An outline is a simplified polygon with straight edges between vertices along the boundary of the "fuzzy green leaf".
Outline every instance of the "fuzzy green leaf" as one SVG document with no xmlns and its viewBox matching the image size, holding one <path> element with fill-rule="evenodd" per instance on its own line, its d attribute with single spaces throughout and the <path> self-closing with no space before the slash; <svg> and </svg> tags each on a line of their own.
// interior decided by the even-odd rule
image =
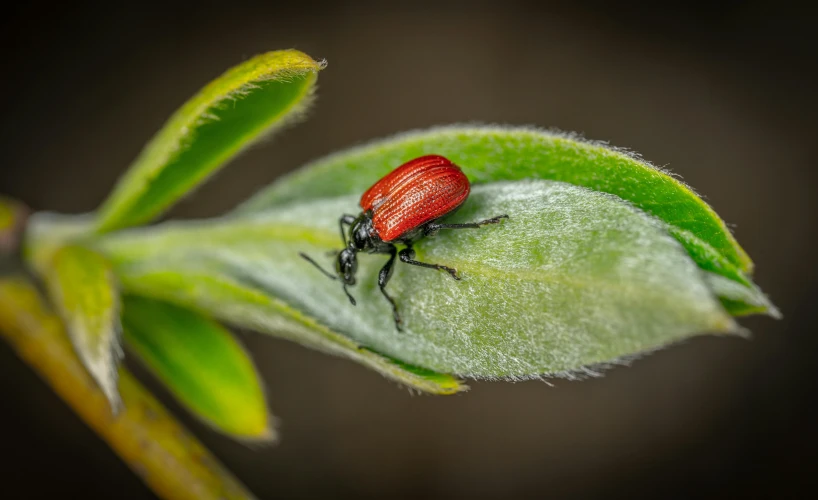
<svg viewBox="0 0 818 500">
<path fill-rule="evenodd" d="M 310 103 L 318 72 L 324 65 L 297 50 L 287 50 L 267 53 L 253 58 L 231 69 L 205 87 L 178 110 L 147 145 L 100 210 L 96 230 L 103 232 L 146 223 L 160 214 L 246 147 L 302 115 Z"/>
<path fill-rule="evenodd" d="M 173 394 L 195 414 L 222 432 L 244 439 L 268 441 L 276 438 L 269 424 L 267 407 L 261 381 L 249 356 L 230 332 L 217 323 L 193 311 L 148 298 L 126 295 L 123 299 L 123 312 L 122 319 L 126 344 L 169 389 Z"/>
<path fill-rule="evenodd" d="M 726 310 L 735 316 L 739 316 L 764 313 L 776 319 L 782 318 L 780 311 L 758 287 L 753 284 L 745 286 L 718 274 L 706 272 L 706 280 L 712 290 L 719 298 Z"/>
<path fill-rule="evenodd" d="M 702 272 L 662 224 L 613 196 L 559 182 L 525 181 L 476 186 L 470 198 L 450 221 L 463 222 L 509 213 L 509 221 L 477 230 L 443 231 L 436 237 L 422 240 L 416 245 L 418 260 L 454 266 L 463 274 L 463 281 L 454 281 L 446 274 L 399 264 L 388 288 L 398 303 L 405 322 L 405 333 L 396 332 L 389 306 L 378 290 L 376 277 L 385 257 L 361 255 L 355 308 L 350 305 L 337 283 L 330 281 L 297 255 L 302 250 L 331 266 L 331 258 L 321 256 L 338 245 L 337 215 L 355 210 L 358 196 L 347 196 L 276 208 L 269 212 L 205 222 L 170 223 L 147 230 L 136 230 L 106 237 L 102 248 L 115 262 L 124 285 L 142 294 L 170 299 L 205 309 L 219 317 L 267 323 L 266 332 L 282 334 L 313 346 L 334 334 L 320 325 L 326 325 L 374 351 L 428 370 L 478 378 L 518 378 L 564 373 L 650 351 L 680 339 L 704 332 L 736 332 L 737 326 L 712 293 Z M 231 286 L 253 290 L 253 299 L 230 295 L 210 285 L 218 281 L 220 287 Z M 263 321 L 254 301 L 268 304 Z M 283 304 L 277 312 L 271 304 Z M 274 312 L 281 320 L 273 323 Z"/>
<path fill-rule="evenodd" d="M 405 161 L 426 154 L 441 154 L 460 165 L 475 184 L 506 180 L 545 179 L 560 181 L 615 195 L 667 223 L 700 267 L 746 284 L 750 281 L 745 275 L 752 270 L 752 263 L 717 214 L 686 185 L 633 154 L 596 142 L 585 141 L 573 135 L 548 132 L 530 128 L 450 126 L 402 134 L 320 159 L 269 186 L 239 207 L 236 213 L 249 213 L 302 201 L 342 195 L 360 194 L 377 180 Z"/>
<path fill-rule="evenodd" d="M 213 315 L 233 325 L 243 327 L 289 339 L 311 348 L 357 361 L 389 378 L 421 392 L 444 395 L 452 394 L 468 389 L 455 378 L 405 363 L 369 350 L 347 337 L 334 332 L 276 298 L 257 283 L 239 274 L 220 269 L 216 265 L 200 267 L 191 262 L 179 266 L 172 260 L 161 262 L 145 262 L 136 265 L 126 264 L 127 257 L 122 263 L 120 271 L 124 285 L 134 292 L 155 297 Z"/>
<path fill-rule="evenodd" d="M 120 304 L 117 280 L 107 259 L 95 251 L 76 245 L 67 245 L 56 250 L 52 255 L 47 267 L 41 270 L 51 301 L 64 322 L 74 348 L 83 364 L 107 397 L 113 411 L 118 412 L 121 403 L 118 388 L 118 365 L 122 357 L 120 341 L 121 327 L 119 314 Z"/>
</svg>

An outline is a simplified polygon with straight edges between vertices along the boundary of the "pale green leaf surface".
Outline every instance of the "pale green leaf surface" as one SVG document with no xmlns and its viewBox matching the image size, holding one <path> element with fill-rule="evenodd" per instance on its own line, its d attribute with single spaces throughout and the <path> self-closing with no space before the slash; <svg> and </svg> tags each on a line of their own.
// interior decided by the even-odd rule
<svg viewBox="0 0 818 500">
<path fill-rule="evenodd" d="M 310 103 L 318 72 L 324 65 L 297 50 L 284 50 L 259 55 L 229 70 L 206 86 L 180 108 L 146 146 L 99 211 L 97 230 L 103 232 L 145 223 L 156 217 L 246 147 L 301 116 Z"/>
<path fill-rule="evenodd" d="M 711 247 L 709 253 L 731 265 L 732 270 L 725 270 L 725 276 L 733 278 L 736 273 L 752 271 L 752 262 L 715 212 L 683 183 L 633 154 L 600 143 L 583 140 L 573 135 L 528 128 L 500 127 L 451 126 L 406 133 L 351 149 L 318 160 L 272 184 L 239 207 L 237 213 L 247 213 L 286 205 L 290 203 L 341 195 L 361 194 L 376 181 L 404 162 L 425 154 L 440 154 L 460 165 L 473 183 L 529 179 L 545 179 L 561 181 L 618 196 L 669 224 L 696 237 L 700 244 Z M 691 252 L 699 265 L 705 268 L 713 267 L 701 252 Z M 691 240 L 679 239 L 686 248 Z"/>
<path fill-rule="evenodd" d="M 252 287 L 259 296 L 304 313 L 300 331 L 289 330 L 292 317 L 276 326 L 298 341 L 319 334 L 319 325 L 327 325 L 365 347 L 422 368 L 476 378 L 521 378 L 569 372 L 639 354 L 699 333 L 738 331 L 735 324 L 708 287 L 703 274 L 675 239 L 667 234 L 664 225 L 613 196 L 559 182 L 525 181 L 478 186 L 451 222 L 476 220 L 507 213 L 512 219 L 476 230 L 442 231 L 437 237 L 424 239 L 416 245 L 419 260 L 453 266 L 463 274 L 463 281 L 452 280 L 448 275 L 398 263 L 389 290 L 398 303 L 405 321 L 405 333 L 396 332 L 388 305 L 377 288 L 376 275 L 386 258 L 361 254 L 358 285 L 352 289 L 359 307 L 350 305 L 337 282 L 330 281 L 297 255 L 302 250 L 331 266 L 331 258 L 322 255 L 339 244 L 337 215 L 355 210 L 357 195 L 280 207 L 265 213 L 202 223 L 171 223 L 146 231 L 134 230 L 105 238 L 102 248 L 114 261 L 126 287 L 133 288 L 140 294 L 165 297 L 173 287 L 174 300 L 208 309 L 213 315 L 252 318 L 251 310 L 224 312 L 230 308 L 247 308 L 250 302 L 234 296 L 229 302 L 190 277 L 196 275 Z"/>
<path fill-rule="evenodd" d="M 707 274 L 707 282 L 720 299 L 724 307 L 734 316 L 742 316 L 754 314 L 765 314 L 777 319 L 781 317 L 780 312 L 761 290 L 742 271 L 707 244 L 689 232 L 672 226 L 668 226 L 669 233 L 681 242 L 691 256 Z"/>
<path fill-rule="evenodd" d="M 151 261 L 133 265 L 125 258 L 118 269 L 124 286 L 134 292 L 155 297 L 213 315 L 233 325 L 279 336 L 320 351 L 351 359 L 415 390 L 440 395 L 452 394 L 468 389 L 454 377 L 407 364 L 371 351 L 345 336 L 332 331 L 271 295 L 257 284 L 242 276 L 229 273 L 215 265 L 201 267 L 192 261 L 174 262 L 175 257 L 162 262 Z"/>
<path fill-rule="evenodd" d="M 779 319 L 783 317 L 781 313 L 763 292 L 756 285 L 745 286 L 718 274 L 705 272 L 707 283 L 721 301 L 723 306 L 732 314 L 737 316 L 764 313 L 774 318 Z"/>
<path fill-rule="evenodd" d="M 187 408 L 220 431 L 242 439 L 267 441 L 276 438 L 269 423 L 267 406 L 261 381 L 250 357 L 229 331 L 217 323 L 196 312 L 167 303 L 143 297 L 125 295 L 122 318 L 125 343 Z"/>
<path fill-rule="evenodd" d="M 121 403 L 117 385 L 118 381 L 118 365 L 122 357 L 121 345 L 120 302 L 117 280 L 107 259 L 95 251 L 76 245 L 67 245 L 53 252 L 48 268 L 43 269 L 42 275 L 50 298 L 56 310 L 63 320 L 74 348 L 83 364 L 107 397 L 113 411 L 118 411 Z"/>
</svg>

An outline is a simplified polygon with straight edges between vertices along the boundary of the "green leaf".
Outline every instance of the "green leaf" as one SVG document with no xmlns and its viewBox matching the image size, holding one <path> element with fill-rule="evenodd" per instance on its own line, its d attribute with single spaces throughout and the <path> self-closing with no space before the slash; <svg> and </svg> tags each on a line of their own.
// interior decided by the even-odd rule
<svg viewBox="0 0 818 500">
<path fill-rule="evenodd" d="M 126 295 L 123 299 L 123 315 L 124 337 L 127 345 L 170 390 L 173 394 L 195 414 L 222 432 L 245 439 L 270 441 L 275 437 L 268 421 L 268 412 L 261 381 L 249 356 L 229 331 L 217 323 L 193 311 L 148 298 Z"/>
<path fill-rule="evenodd" d="M 559 182 L 525 181 L 477 186 L 451 222 L 472 221 L 507 213 L 512 217 L 501 225 L 476 230 L 442 231 L 437 237 L 423 239 L 416 245 L 418 260 L 457 267 L 464 279 L 455 282 L 448 275 L 399 263 L 388 289 L 398 303 L 405 322 L 405 333 L 396 332 L 389 306 L 377 288 L 377 275 L 385 257 L 360 254 L 358 284 L 353 290 L 359 306 L 351 306 L 337 283 L 329 280 L 297 255 L 302 250 L 331 266 L 331 258 L 321 256 L 338 245 L 337 216 L 356 209 L 358 195 L 302 203 L 259 214 L 202 222 L 172 223 L 145 230 L 131 231 L 105 238 L 102 248 L 115 262 L 125 286 L 142 294 L 168 298 L 208 310 L 215 316 L 254 320 L 253 302 L 287 304 L 277 311 L 282 322 L 263 331 L 281 333 L 306 344 L 318 344 L 310 337 L 330 337 L 323 324 L 371 350 L 412 365 L 439 372 L 479 378 L 522 378 L 569 372 L 643 353 L 702 332 L 738 332 L 738 327 L 711 292 L 703 273 L 659 222 L 613 196 Z M 252 299 L 215 291 L 206 280 L 254 290 Z M 272 324 L 273 307 L 263 321 Z M 291 314 L 293 309 L 304 313 L 300 319 Z"/>
<path fill-rule="evenodd" d="M 351 359 L 379 372 L 389 378 L 421 392 L 444 395 L 452 394 L 468 389 L 453 377 L 437 373 L 384 356 L 365 348 L 347 337 L 334 332 L 276 298 L 246 277 L 211 266 L 198 267 L 190 262 L 178 265 L 172 260 L 165 262 L 146 262 L 140 265 L 130 265 L 123 262 L 120 270 L 122 279 L 126 287 L 134 292 L 155 297 L 210 314 L 236 326 L 244 327 L 286 338 L 320 351 Z"/>
<path fill-rule="evenodd" d="M 99 233 L 150 222 L 246 147 L 301 116 L 311 102 L 318 71 L 325 65 L 296 50 L 283 50 L 257 56 L 231 69 L 205 87 L 178 110 L 147 145 L 100 210 L 97 227 Z"/>
<path fill-rule="evenodd" d="M 744 286 L 719 274 L 705 273 L 707 282 L 711 288 L 721 301 L 723 306 L 734 316 L 738 316 L 765 313 L 776 319 L 782 319 L 782 315 L 765 294 L 755 285 Z"/>
<path fill-rule="evenodd" d="M 120 341 L 121 326 L 119 317 L 120 305 L 117 280 L 107 259 L 93 250 L 78 245 L 68 245 L 58 249 L 52 254 L 48 267 L 41 270 L 50 298 L 56 310 L 65 323 L 70 339 L 79 358 L 106 396 L 114 413 L 120 409 L 121 402 L 118 390 L 118 365 L 122 357 Z"/>
<path fill-rule="evenodd" d="M 239 207 L 238 213 L 247 213 L 286 205 L 290 203 L 341 195 L 360 195 L 377 180 L 405 161 L 426 154 L 442 154 L 462 167 L 474 184 L 505 180 L 540 179 L 557 180 L 615 195 L 696 238 L 700 247 L 707 247 L 707 255 L 692 251 L 689 239 L 679 239 L 700 266 L 734 279 L 742 272 L 750 272 L 753 264 L 717 214 L 686 185 L 631 153 L 596 142 L 590 142 L 569 134 L 554 133 L 530 128 L 452 126 L 407 133 L 335 154 L 319 160 L 269 186 Z M 714 257 L 724 262 L 724 267 L 714 265 L 707 257 Z"/>
</svg>

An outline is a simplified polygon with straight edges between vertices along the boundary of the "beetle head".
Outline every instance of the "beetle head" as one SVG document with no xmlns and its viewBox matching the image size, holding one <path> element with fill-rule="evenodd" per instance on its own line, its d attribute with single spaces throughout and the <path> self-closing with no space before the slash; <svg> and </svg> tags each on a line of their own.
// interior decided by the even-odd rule
<svg viewBox="0 0 818 500">
<path fill-rule="evenodd" d="M 356 284 L 356 280 L 355 275 L 357 271 L 357 263 L 356 250 L 351 247 L 347 247 L 338 254 L 336 266 L 336 271 L 339 277 L 345 285 L 351 286 Z"/>
</svg>

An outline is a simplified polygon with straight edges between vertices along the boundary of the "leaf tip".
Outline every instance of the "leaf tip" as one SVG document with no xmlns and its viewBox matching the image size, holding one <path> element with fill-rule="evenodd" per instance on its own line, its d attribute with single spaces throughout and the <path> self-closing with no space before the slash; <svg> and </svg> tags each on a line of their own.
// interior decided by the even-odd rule
<svg viewBox="0 0 818 500">
<path fill-rule="evenodd" d="M 277 419 L 267 410 L 266 401 L 262 412 L 252 412 L 248 413 L 247 418 L 240 428 L 240 431 L 235 434 L 237 438 L 248 443 L 263 445 L 272 444 L 278 440 L 277 423 Z"/>
<path fill-rule="evenodd" d="M 749 337 L 751 332 L 746 328 L 742 326 L 725 310 L 724 313 L 716 317 L 710 325 L 709 332 L 716 335 L 721 335 L 736 336 L 745 338 Z"/>
<path fill-rule="evenodd" d="M 278 420 L 267 411 L 263 422 L 257 422 L 253 425 L 244 427 L 241 432 L 229 433 L 232 438 L 250 448 L 258 448 L 270 446 L 277 444 L 279 440 L 279 433 L 277 429 Z"/>
<path fill-rule="evenodd" d="M 287 49 L 267 52 L 259 55 L 249 61 L 233 69 L 245 67 L 258 69 L 254 79 L 259 80 L 271 79 L 285 80 L 293 76 L 309 73 L 316 73 L 326 68 L 327 64 L 326 59 L 314 59 L 307 54 L 296 49 Z"/>
<path fill-rule="evenodd" d="M 776 319 L 782 319 L 783 316 L 780 311 L 760 288 L 749 280 L 745 284 L 711 272 L 706 272 L 704 276 L 707 284 L 719 299 L 726 311 L 733 316 L 746 316 L 756 314 L 764 314 Z"/>
<path fill-rule="evenodd" d="M 783 315 L 779 308 L 775 306 L 768 296 L 759 290 L 760 298 L 760 307 L 758 313 L 766 315 L 774 319 L 779 320 L 783 319 Z"/>
<path fill-rule="evenodd" d="M 81 356 L 83 363 L 94 381 L 101 390 L 108 402 L 112 415 L 117 416 L 124 408 L 121 396 L 118 388 L 119 376 L 117 367 L 121 357 L 116 357 L 108 362 L 91 361 L 84 356 Z"/>
<path fill-rule="evenodd" d="M 252 442 L 263 445 L 271 445 L 277 443 L 279 439 L 279 434 L 276 425 L 275 419 L 270 418 L 267 424 L 264 428 L 263 432 L 252 438 Z"/>
<path fill-rule="evenodd" d="M 452 395 L 463 392 L 467 392 L 471 389 L 469 386 L 456 378 L 452 377 L 452 383 L 441 384 L 441 389 L 440 395 Z"/>
<path fill-rule="evenodd" d="M 427 392 L 436 395 L 446 396 L 469 391 L 471 388 L 460 379 L 452 375 L 446 374 L 433 374 L 433 375 L 425 377 L 427 381 L 434 383 L 430 390 L 425 391 Z"/>
</svg>

